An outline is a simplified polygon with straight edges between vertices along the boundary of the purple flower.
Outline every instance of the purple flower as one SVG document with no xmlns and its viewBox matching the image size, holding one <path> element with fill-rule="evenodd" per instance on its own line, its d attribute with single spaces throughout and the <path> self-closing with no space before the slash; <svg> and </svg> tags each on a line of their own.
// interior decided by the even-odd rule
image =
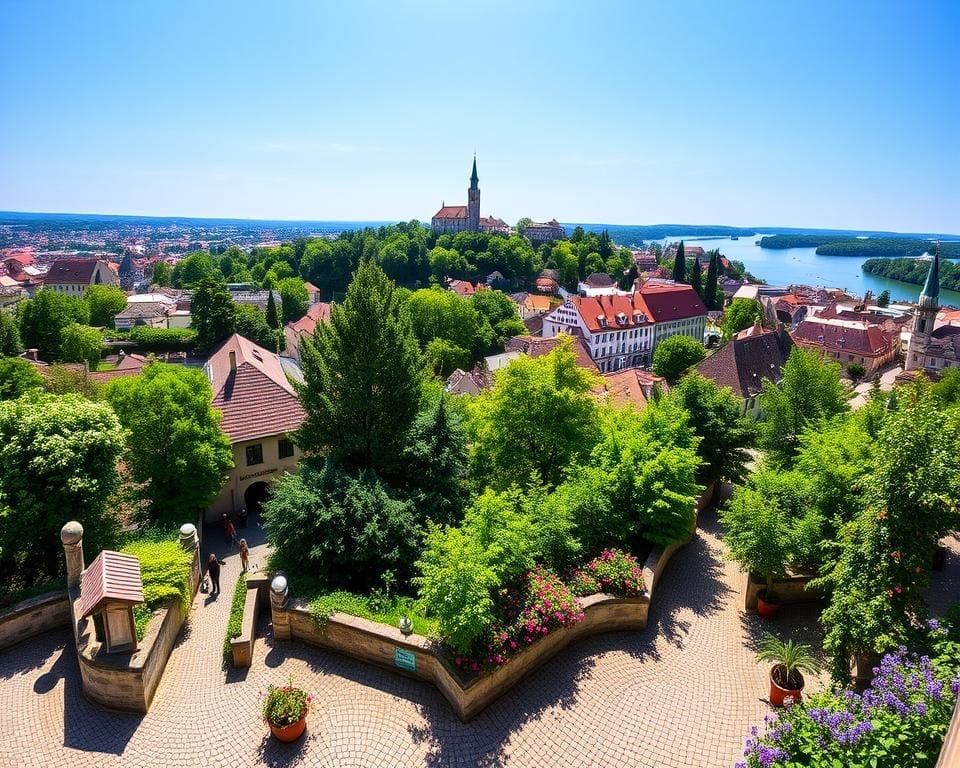
<svg viewBox="0 0 960 768">
<path fill-rule="evenodd" d="M 930 619 L 927 623 L 928 629 L 932 631 L 938 630 L 940 626 L 938 619 Z"/>
</svg>

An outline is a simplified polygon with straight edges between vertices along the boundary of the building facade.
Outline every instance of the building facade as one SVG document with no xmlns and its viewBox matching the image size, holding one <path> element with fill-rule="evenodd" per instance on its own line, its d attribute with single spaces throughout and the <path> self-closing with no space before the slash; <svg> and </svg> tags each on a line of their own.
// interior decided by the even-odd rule
<svg viewBox="0 0 960 768">
<path fill-rule="evenodd" d="M 938 375 L 943 369 L 960 366 L 960 328 L 947 322 L 937 326 L 939 310 L 939 270 L 940 248 L 938 243 L 933 257 L 924 286 L 919 298 L 907 352 L 905 370 L 923 370 Z"/>
<path fill-rule="evenodd" d="M 545 243 L 549 243 L 567 238 L 563 228 L 554 218 L 549 221 L 541 223 L 530 223 L 524 230 L 524 235 L 527 239 L 535 248 Z"/>
<path fill-rule="evenodd" d="M 43 279 L 43 288 L 78 297 L 83 296 L 87 288 L 93 285 L 109 285 L 119 287 L 120 283 L 119 277 L 106 261 L 92 258 L 88 259 L 59 259 L 53 263 Z"/>
</svg>

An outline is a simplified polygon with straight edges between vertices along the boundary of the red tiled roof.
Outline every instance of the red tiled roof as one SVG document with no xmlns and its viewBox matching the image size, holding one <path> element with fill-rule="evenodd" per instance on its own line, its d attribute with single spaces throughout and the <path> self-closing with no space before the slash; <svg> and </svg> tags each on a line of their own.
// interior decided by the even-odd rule
<svg viewBox="0 0 960 768">
<path fill-rule="evenodd" d="M 600 381 L 592 390 L 595 395 L 601 397 L 608 397 L 613 405 L 620 407 L 632 405 L 641 410 L 646 406 L 649 396 L 653 390 L 654 386 L 659 385 L 665 393 L 668 389 L 665 379 L 638 368 L 628 368 L 616 372 L 603 374 Z"/>
<path fill-rule="evenodd" d="M 456 293 L 461 296 L 467 297 L 476 293 L 476 287 L 468 281 L 454 279 L 449 282 L 448 289 Z"/>
<path fill-rule="evenodd" d="M 899 335 L 897 331 L 885 331 L 876 326 L 870 326 L 865 329 L 861 329 L 808 321 L 803 321 L 798 325 L 793 334 L 795 341 L 801 345 L 820 347 L 834 351 L 842 351 L 867 356 L 879 356 L 887 353 Z"/>
<path fill-rule="evenodd" d="M 76 605 L 76 615 L 82 619 L 97 611 L 105 602 L 118 602 L 133 605 L 144 602 L 144 596 L 139 559 L 135 556 L 104 549 L 81 575 L 80 586 L 80 596 Z"/>
<path fill-rule="evenodd" d="M 492 228 L 500 228 L 509 227 L 504 220 L 494 217 L 481 217 L 479 222 L 481 226 Z"/>
<path fill-rule="evenodd" d="M 662 322 L 702 316 L 706 316 L 707 310 L 704 304 L 691 286 L 683 284 L 675 284 L 655 283 L 649 281 L 640 286 L 638 291 L 649 311 L 648 313 L 655 322 Z"/>
<path fill-rule="evenodd" d="M 442 206 L 433 217 L 435 219 L 452 219 L 467 218 L 467 206 L 463 205 L 457 206 Z"/>
<path fill-rule="evenodd" d="M 653 321 L 649 310 L 640 294 L 635 292 L 627 295 L 604 295 L 589 297 L 570 296 L 569 300 L 580 315 L 586 326 L 593 332 L 602 332 L 648 325 Z M 606 325 L 602 324 L 601 320 L 605 321 Z"/>
<path fill-rule="evenodd" d="M 100 260 L 91 258 L 89 259 L 61 259 L 54 262 L 46 274 L 44 280 L 45 284 L 57 284 L 90 283 Z"/>
<path fill-rule="evenodd" d="M 781 328 L 771 331 L 739 335 L 696 366 L 698 372 L 721 387 L 730 387 L 738 397 L 745 399 L 760 394 L 763 379 L 768 379 L 775 383 L 781 378 L 783 367 L 793 346 L 791 335 Z"/>
<path fill-rule="evenodd" d="M 319 289 L 311 283 L 305 281 L 304 286 L 308 293 L 315 293 L 319 291 Z"/>
<path fill-rule="evenodd" d="M 329 322 L 331 307 L 330 303 L 324 302 L 319 302 L 309 307 L 306 314 L 298 320 L 288 323 L 287 327 L 299 334 L 304 334 L 313 335 L 318 322 Z"/>
<path fill-rule="evenodd" d="M 286 378 L 278 356 L 235 333 L 223 343 L 208 359 L 206 369 L 214 391 L 213 406 L 224 414 L 220 426 L 233 443 L 296 431 L 304 421 L 305 414 L 294 389 Z M 230 352 L 235 354 L 237 370 L 231 370 Z"/>
<path fill-rule="evenodd" d="M 521 352 L 533 358 L 541 357 L 553 351 L 560 343 L 562 336 L 544 337 L 526 335 L 511 337 L 505 344 L 505 352 L 516 351 Z M 580 367 L 595 371 L 597 368 L 581 338 L 573 335 L 573 350 L 576 356 L 576 364 Z"/>
<path fill-rule="evenodd" d="M 608 287 L 613 286 L 615 282 L 609 274 L 596 272 L 591 274 L 584 279 L 584 284 L 593 287 Z"/>
</svg>

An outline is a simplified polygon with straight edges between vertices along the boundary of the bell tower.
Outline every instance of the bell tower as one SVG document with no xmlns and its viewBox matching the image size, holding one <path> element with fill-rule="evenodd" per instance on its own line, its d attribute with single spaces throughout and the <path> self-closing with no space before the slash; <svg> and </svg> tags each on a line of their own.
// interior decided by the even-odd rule
<svg viewBox="0 0 960 768">
<path fill-rule="evenodd" d="M 467 230 L 475 232 L 479 231 L 480 209 L 480 190 L 478 184 L 478 178 L 476 162 L 476 156 L 474 156 L 472 171 L 470 179 L 470 186 L 468 190 L 468 204 L 467 208 L 468 215 Z"/>
<path fill-rule="evenodd" d="M 917 310 L 914 321 L 907 353 L 906 370 L 913 370 L 924 367 L 924 357 L 939 309 L 939 271 L 940 245 L 938 241 L 923 289 L 919 297 Z"/>
</svg>

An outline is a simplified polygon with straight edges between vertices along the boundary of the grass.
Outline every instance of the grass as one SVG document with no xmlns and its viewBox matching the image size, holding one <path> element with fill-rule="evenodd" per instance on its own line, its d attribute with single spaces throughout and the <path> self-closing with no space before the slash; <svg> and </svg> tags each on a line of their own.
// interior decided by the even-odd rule
<svg viewBox="0 0 960 768">
<path fill-rule="evenodd" d="M 231 639 L 241 636 L 243 613 L 247 589 L 246 584 L 246 574 L 242 572 L 235 586 L 223 648 L 223 655 L 225 660 L 229 660 L 232 655 Z"/>
<path fill-rule="evenodd" d="M 311 615 L 320 627 L 335 611 L 363 618 L 397 628 L 401 617 L 408 616 L 412 621 L 414 633 L 435 638 L 439 633 L 438 622 L 434 619 L 426 616 L 420 603 L 412 598 L 399 596 L 389 596 L 379 592 L 372 595 L 360 595 L 343 591 L 335 591 L 314 596 L 309 602 L 309 608 Z"/>
<path fill-rule="evenodd" d="M 189 610 L 190 600 L 189 581 L 192 556 L 182 549 L 178 540 L 160 540 L 148 537 L 132 541 L 124 545 L 120 551 L 136 556 L 140 561 L 145 603 L 135 608 L 134 614 L 138 640 L 142 640 L 147 625 L 152 614 L 155 610 L 173 599 L 179 599 L 184 613 Z"/>
</svg>

